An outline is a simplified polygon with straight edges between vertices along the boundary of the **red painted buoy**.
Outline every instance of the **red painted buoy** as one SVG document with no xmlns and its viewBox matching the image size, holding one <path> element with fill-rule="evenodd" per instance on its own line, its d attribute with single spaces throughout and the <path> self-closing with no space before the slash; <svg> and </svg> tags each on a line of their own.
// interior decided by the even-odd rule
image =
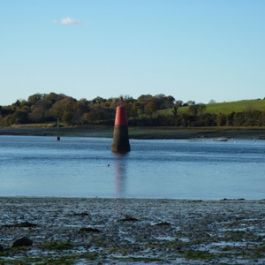
<svg viewBox="0 0 265 265">
<path fill-rule="evenodd" d="M 123 106 L 117 106 L 116 109 L 115 122 L 115 126 L 120 126 L 125 125 L 123 126 L 128 126 L 126 111 L 125 107 Z"/>
<path fill-rule="evenodd" d="M 126 111 L 122 97 L 119 104 L 116 108 L 116 111 L 114 128 L 113 139 L 112 150 L 113 152 L 122 153 L 126 153 L 130 151 L 129 137 L 128 134 L 128 124 Z"/>
</svg>

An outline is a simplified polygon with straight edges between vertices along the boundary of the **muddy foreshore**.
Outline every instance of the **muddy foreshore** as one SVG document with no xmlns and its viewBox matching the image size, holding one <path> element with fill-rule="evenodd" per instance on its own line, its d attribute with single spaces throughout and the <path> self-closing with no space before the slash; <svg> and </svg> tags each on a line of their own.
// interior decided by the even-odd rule
<svg viewBox="0 0 265 265">
<path fill-rule="evenodd" d="M 175 139 L 214 138 L 221 138 L 219 137 L 238 139 L 265 139 L 265 127 L 196 127 L 190 128 L 168 127 L 160 127 L 129 127 L 129 134 L 131 139 Z M 101 137 L 112 138 L 113 134 L 113 126 L 96 126 L 64 127 L 58 129 L 54 127 L 50 128 L 41 128 L 24 126 L 1 128 L 0 126 L 0 135 L 27 136 L 57 136 L 58 134 L 64 137 Z"/>
<path fill-rule="evenodd" d="M 0 198 L 0 264 L 141 264 L 230 264 L 265 264 L 265 200 L 254 201 L 236 200 L 208 201 L 160 200 L 125 199 L 96 199 L 54 198 Z M 29 246 L 13 247 L 14 242 L 25 236 L 33 242 Z"/>
</svg>

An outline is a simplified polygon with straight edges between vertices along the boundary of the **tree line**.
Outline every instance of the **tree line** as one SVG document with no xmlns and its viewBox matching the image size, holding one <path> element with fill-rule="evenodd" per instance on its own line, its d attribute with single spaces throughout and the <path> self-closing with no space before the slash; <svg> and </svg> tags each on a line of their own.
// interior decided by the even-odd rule
<svg viewBox="0 0 265 265">
<path fill-rule="evenodd" d="M 13 104 L 6 106 L 0 106 L 0 126 L 10 126 L 15 124 L 42 123 L 56 123 L 57 120 L 66 125 L 73 126 L 78 126 L 95 124 L 104 125 L 113 125 L 115 109 L 119 102 L 119 98 L 112 98 L 106 99 L 101 97 L 97 97 L 91 100 L 83 99 L 78 100 L 72 97 L 61 94 L 52 93 L 46 94 L 38 93 L 30 96 L 27 100 L 18 100 Z M 228 114 L 220 113 L 216 114 L 207 112 L 207 105 L 201 104 L 196 104 L 193 100 L 185 103 L 171 96 L 167 96 L 163 94 L 153 96 L 151 95 L 140 95 L 137 99 L 127 96 L 124 99 L 129 119 L 129 125 L 136 126 L 177 126 L 181 127 L 212 126 L 265 126 L 265 111 L 260 111 L 251 109 L 243 112 L 233 112 Z M 181 110 L 185 107 L 186 111 Z"/>
</svg>

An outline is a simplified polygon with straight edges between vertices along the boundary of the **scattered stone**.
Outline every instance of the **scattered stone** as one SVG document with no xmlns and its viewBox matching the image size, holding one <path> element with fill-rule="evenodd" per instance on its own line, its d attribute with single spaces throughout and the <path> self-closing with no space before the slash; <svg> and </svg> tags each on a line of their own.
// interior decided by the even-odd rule
<svg viewBox="0 0 265 265">
<path fill-rule="evenodd" d="M 38 225 L 28 222 L 21 222 L 23 223 L 11 224 L 4 225 L 1 227 L 10 228 L 17 228 L 15 227 L 24 228 L 36 228 L 37 226 Z"/>
<path fill-rule="evenodd" d="M 132 216 L 128 215 L 125 216 L 125 217 L 119 220 L 119 221 L 124 222 L 136 222 L 140 220 Z"/>
<path fill-rule="evenodd" d="M 84 227 L 80 229 L 79 232 L 82 233 L 98 233 L 102 232 L 98 229 L 93 227 Z"/>
<path fill-rule="evenodd" d="M 74 216 L 87 217 L 89 216 L 90 218 L 90 214 L 87 212 L 78 212 L 80 213 L 75 213 L 73 214 Z"/>
<path fill-rule="evenodd" d="M 243 264 L 260 265 L 264 263 L 264 244 L 265 240 L 264 227 L 265 201 L 245 201 L 239 202 L 235 199 L 226 202 L 214 201 L 205 201 L 199 204 L 192 201 L 165 200 L 99 199 L 21 198 L 0 198 L 0 264 L 27 264 L 35 262 L 41 264 L 98 264 L 98 262 L 113 264 L 180 264 L 184 265 L 227 264 Z M 15 224 L 21 226 L 29 226 L 26 221 L 37 224 L 37 228 L 5 228 L 1 226 L 6 224 L 11 227 Z M 14 241 L 24 236 L 32 240 L 29 245 L 15 243 Z M 93 222 L 89 219 L 88 214 L 92 216 Z"/>
<path fill-rule="evenodd" d="M 33 242 L 33 241 L 26 237 L 23 237 L 15 241 L 14 242 L 12 246 L 13 248 L 20 247 L 28 246 L 32 246 Z"/>
<path fill-rule="evenodd" d="M 164 227 L 169 227 L 172 225 L 168 222 L 160 222 L 156 224 L 155 225 L 155 226 Z"/>
</svg>

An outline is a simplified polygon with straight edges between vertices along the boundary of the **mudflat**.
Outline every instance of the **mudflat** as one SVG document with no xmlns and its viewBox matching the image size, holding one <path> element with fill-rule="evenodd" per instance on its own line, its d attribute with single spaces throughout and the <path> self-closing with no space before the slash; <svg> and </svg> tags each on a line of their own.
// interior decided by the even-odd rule
<svg viewBox="0 0 265 265">
<path fill-rule="evenodd" d="M 0 198 L 0 264 L 160 264 L 265 264 L 265 200 L 252 201 L 240 200 L 204 201 L 129 199 L 105 199 L 51 198 L 14 198 Z"/>
<path fill-rule="evenodd" d="M 206 138 L 217 138 L 222 137 L 238 139 L 265 139 L 265 127 L 194 127 L 190 128 L 170 127 L 165 127 L 161 126 L 159 127 L 129 127 L 129 136 L 133 139 L 183 139 Z M 22 125 L 21 126 L 17 126 L 2 128 L 0 126 L 0 135 L 15 135 L 38 136 L 57 136 L 58 134 L 64 137 L 66 136 L 73 137 L 101 137 L 112 138 L 113 134 L 113 126 L 101 126 L 97 125 L 74 127 L 65 127 L 58 129 L 54 127 L 38 127 Z"/>
</svg>

